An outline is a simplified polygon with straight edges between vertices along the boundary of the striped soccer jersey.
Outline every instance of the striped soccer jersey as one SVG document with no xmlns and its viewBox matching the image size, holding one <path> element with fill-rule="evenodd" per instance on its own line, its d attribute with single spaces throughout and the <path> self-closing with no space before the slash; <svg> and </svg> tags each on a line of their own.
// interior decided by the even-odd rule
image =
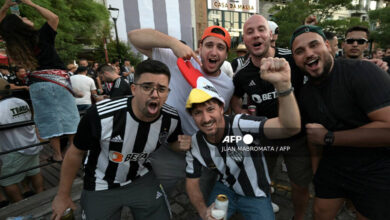
<svg viewBox="0 0 390 220">
<path fill-rule="evenodd" d="M 89 109 L 87 113 L 80 122 L 74 141 L 75 146 L 79 149 L 89 151 L 84 164 L 85 170 L 84 185 L 84 189 L 94 191 L 111 189 L 128 184 L 146 174 L 151 170 L 151 166 L 148 160 L 149 154 L 154 151 L 163 144 L 175 142 L 181 132 L 180 119 L 175 109 L 168 105 L 164 104 L 161 110 L 161 115 L 155 120 L 151 122 L 144 122 L 137 119 L 132 111 L 131 104 L 132 96 L 121 98 L 101 101 L 95 106 Z"/>
<path fill-rule="evenodd" d="M 187 165 L 186 170 L 187 178 L 200 178 L 202 167 L 206 167 L 219 173 L 218 181 L 229 187 L 238 194 L 243 196 L 262 197 L 266 197 L 270 189 L 269 185 L 270 181 L 266 163 L 262 151 L 247 150 L 260 145 L 259 142 L 263 137 L 263 128 L 266 118 L 262 117 L 256 117 L 238 114 L 234 116 L 225 116 L 225 127 L 224 136 L 221 142 L 217 145 L 212 144 L 207 141 L 203 133 L 199 131 L 192 136 L 191 150 L 187 152 L 186 159 Z M 247 135 L 252 136 L 255 141 L 246 141 L 247 145 L 242 141 L 235 141 L 230 137 L 243 137 Z"/>
</svg>

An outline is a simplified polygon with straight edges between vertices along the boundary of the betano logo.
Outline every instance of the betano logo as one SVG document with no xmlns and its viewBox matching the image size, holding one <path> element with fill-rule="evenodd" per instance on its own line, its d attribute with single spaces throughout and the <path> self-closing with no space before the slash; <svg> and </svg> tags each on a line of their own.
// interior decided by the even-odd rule
<svg viewBox="0 0 390 220">
<path fill-rule="evenodd" d="M 242 141 L 246 144 L 249 145 L 247 144 L 252 144 L 254 139 L 252 135 L 251 134 L 247 134 L 243 136 L 225 136 L 225 137 L 222 142 L 223 143 L 237 143 L 241 141 Z"/>
<path fill-rule="evenodd" d="M 144 160 L 148 157 L 148 153 L 143 152 L 141 153 L 135 153 L 127 154 L 126 156 L 119 152 L 115 151 L 109 151 L 109 157 L 110 161 L 117 163 L 121 163 L 126 162 L 130 160 L 131 161 L 135 161 Z"/>
</svg>

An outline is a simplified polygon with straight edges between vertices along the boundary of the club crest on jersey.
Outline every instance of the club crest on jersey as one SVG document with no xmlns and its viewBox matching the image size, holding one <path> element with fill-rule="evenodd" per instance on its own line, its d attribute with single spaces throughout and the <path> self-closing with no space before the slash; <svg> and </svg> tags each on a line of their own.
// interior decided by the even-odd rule
<svg viewBox="0 0 390 220">
<path fill-rule="evenodd" d="M 164 131 L 160 133 L 159 138 L 159 143 L 162 144 L 167 142 L 168 134 L 168 133 L 164 128 Z"/>
<path fill-rule="evenodd" d="M 122 163 L 124 160 L 124 155 L 119 152 L 113 151 L 109 151 L 109 157 L 110 161 L 117 163 Z"/>
</svg>

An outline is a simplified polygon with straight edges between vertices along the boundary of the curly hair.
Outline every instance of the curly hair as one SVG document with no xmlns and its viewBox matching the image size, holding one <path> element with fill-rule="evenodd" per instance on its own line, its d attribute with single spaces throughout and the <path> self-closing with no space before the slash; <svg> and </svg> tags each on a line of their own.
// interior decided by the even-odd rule
<svg viewBox="0 0 390 220">
<path fill-rule="evenodd" d="M 6 16 L 0 24 L 0 34 L 6 43 L 6 48 L 7 54 L 11 57 L 13 62 L 17 65 L 22 66 L 30 70 L 34 70 L 38 67 L 38 63 L 34 53 L 34 49 L 38 42 L 38 31 L 23 22 L 20 17 L 12 14 Z"/>
</svg>

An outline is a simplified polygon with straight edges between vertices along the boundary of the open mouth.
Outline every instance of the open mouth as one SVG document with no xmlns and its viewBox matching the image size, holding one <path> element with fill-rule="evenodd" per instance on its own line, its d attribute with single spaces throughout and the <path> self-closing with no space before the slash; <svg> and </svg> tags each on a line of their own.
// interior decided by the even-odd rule
<svg viewBox="0 0 390 220">
<path fill-rule="evenodd" d="M 213 120 L 210 121 L 206 123 L 203 123 L 202 126 L 206 128 L 209 128 L 213 126 L 215 121 Z"/>
<path fill-rule="evenodd" d="M 258 47 L 262 45 L 262 43 L 258 42 L 259 43 L 254 43 L 253 45 L 254 47 Z"/>
<path fill-rule="evenodd" d="M 305 64 L 311 68 L 316 67 L 319 61 L 319 60 L 317 57 L 316 59 L 312 59 L 305 63 Z"/>
<path fill-rule="evenodd" d="M 211 57 L 208 61 L 213 64 L 216 64 L 217 62 L 217 60 L 212 58 Z"/>
<path fill-rule="evenodd" d="M 157 114 L 159 109 L 158 107 L 158 103 L 156 102 L 152 102 L 154 101 L 147 103 L 147 107 L 149 114 L 153 114 L 151 115 Z"/>
</svg>

